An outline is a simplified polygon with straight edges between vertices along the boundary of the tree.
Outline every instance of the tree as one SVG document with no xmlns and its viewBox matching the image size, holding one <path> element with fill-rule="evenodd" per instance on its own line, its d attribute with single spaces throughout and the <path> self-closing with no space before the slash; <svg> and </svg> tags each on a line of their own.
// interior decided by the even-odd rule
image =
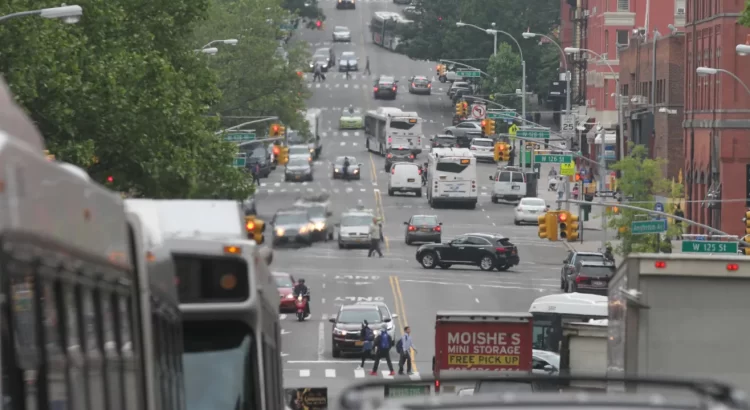
<svg viewBox="0 0 750 410">
<path fill-rule="evenodd" d="M 3 44 L 0 68 L 19 102 L 29 113 L 46 139 L 49 149 L 59 159 L 83 167 L 97 181 L 108 184 L 113 189 L 153 198 L 183 198 L 215 190 L 218 185 L 212 174 L 224 168 L 226 184 L 222 193 L 239 199 L 251 192 L 242 181 L 241 171 L 231 168 L 232 155 L 222 144 L 210 144 L 216 121 L 205 117 L 206 110 L 219 96 L 214 75 L 205 64 L 205 56 L 197 55 L 186 45 L 193 23 L 204 15 L 207 4 L 204 0 L 171 0 L 167 2 L 139 0 L 87 0 L 79 3 L 84 9 L 84 15 L 79 25 L 71 26 L 36 18 L 15 19 L 0 27 L 0 40 Z M 14 1 L 12 12 L 38 8 L 38 1 Z"/>
<path fill-rule="evenodd" d="M 516 94 L 516 89 L 521 89 L 522 77 L 521 59 L 518 53 L 514 51 L 510 45 L 503 43 L 498 46 L 498 50 L 496 54 L 490 57 L 487 72 L 491 78 L 483 78 L 483 90 L 486 90 L 490 95 L 495 95 L 494 100 L 499 103 L 510 108 L 520 109 L 521 103 L 520 99 Z"/>
<path fill-rule="evenodd" d="M 655 204 L 654 193 L 667 193 L 670 198 L 682 198 L 682 185 L 669 181 L 662 176 L 662 168 L 666 162 L 664 159 L 649 159 L 647 149 L 642 145 L 635 145 L 628 156 L 610 167 L 614 170 L 622 171 L 622 175 L 618 180 L 617 187 L 623 197 L 630 198 L 627 202 L 642 208 L 653 210 Z M 608 226 L 618 230 L 622 241 L 615 251 L 626 256 L 632 252 L 656 252 L 656 235 L 633 235 L 630 229 L 632 222 L 651 219 L 650 215 L 645 212 L 622 208 L 616 216 L 607 211 L 613 217 L 608 221 Z M 673 237 L 680 233 L 678 225 L 670 225 L 667 232 L 667 237 Z M 667 212 L 673 211 L 667 208 Z"/>
<path fill-rule="evenodd" d="M 289 43 L 287 47 L 288 56 L 285 61 L 280 49 L 281 24 L 288 19 L 289 13 L 282 8 L 279 0 L 239 0 L 229 3 L 213 0 L 208 10 L 208 17 L 194 32 L 194 44 L 202 45 L 216 39 L 235 38 L 239 40 L 236 46 L 219 45 L 221 51 L 209 59 L 209 65 L 216 73 L 222 97 L 212 105 L 211 110 L 221 116 L 246 117 L 277 116 L 289 128 L 304 129 L 300 110 L 305 109 L 305 101 L 309 94 L 303 78 L 299 75 L 305 68 L 309 55 L 303 44 Z M 260 123 L 256 128 L 267 129 L 267 124 Z M 240 119 L 230 125 L 247 121 Z"/>
<path fill-rule="evenodd" d="M 740 24 L 745 26 L 750 27 L 750 1 L 746 1 L 745 6 L 745 7 L 738 20 Z"/>
</svg>

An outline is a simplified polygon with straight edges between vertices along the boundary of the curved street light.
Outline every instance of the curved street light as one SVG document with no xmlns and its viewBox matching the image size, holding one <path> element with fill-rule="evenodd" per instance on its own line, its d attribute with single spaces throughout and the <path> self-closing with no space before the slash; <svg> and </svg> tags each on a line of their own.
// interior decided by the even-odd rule
<svg viewBox="0 0 750 410">
<path fill-rule="evenodd" d="M 219 43 L 221 43 L 234 46 L 238 44 L 238 40 L 236 39 L 225 39 L 223 40 L 214 40 L 203 46 L 202 49 L 204 49 L 208 48 L 214 44 Z"/>
<path fill-rule="evenodd" d="M 564 64 L 566 77 L 566 111 L 569 116 L 571 113 L 571 102 L 570 87 L 571 77 L 569 69 L 568 71 L 567 57 L 566 53 L 557 41 L 547 35 L 529 32 L 524 32 L 521 36 L 525 39 L 531 39 L 536 37 L 540 37 L 545 38 L 554 44 L 560 51 L 562 55 L 562 60 Z"/>
<path fill-rule="evenodd" d="M 209 55 L 214 55 L 218 53 L 218 49 L 214 47 L 210 47 L 212 48 L 206 48 L 198 49 L 194 50 L 194 52 L 199 53 L 201 53 Z"/>
<path fill-rule="evenodd" d="M 82 7 L 77 5 L 71 5 L 69 6 L 65 6 L 18 12 L 9 14 L 4 16 L 0 16 L 0 23 L 3 23 L 8 20 L 15 18 L 31 16 L 38 16 L 49 19 L 59 19 L 68 24 L 75 24 L 79 22 L 82 15 L 83 14 Z"/>
<path fill-rule="evenodd" d="M 750 55 L 750 45 L 748 44 L 740 44 L 736 46 L 736 53 L 739 55 L 743 56 Z"/>
<path fill-rule="evenodd" d="M 696 74 L 701 77 L 711 75 L 716 75 L 719 73 L 723 73 L 729 75 L 742 85 L 746 91 L 750 94 L 750 88 L 737 76 L 733 73 L 727 70 L 723 69 L 707 67 L 696 67 Z"/>
</svg>

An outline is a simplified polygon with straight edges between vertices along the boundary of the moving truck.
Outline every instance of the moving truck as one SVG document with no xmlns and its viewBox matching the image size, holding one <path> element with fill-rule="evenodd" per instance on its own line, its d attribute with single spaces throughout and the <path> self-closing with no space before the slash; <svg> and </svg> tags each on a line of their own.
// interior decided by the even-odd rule
<svg viewBox="0 0 750 410">
<path fill-rule="evenodd" d="M 435 336 L 435 355 L 433 361 L 433 371 L 435 379 L 435 392 L 440 391 L 440 377 L 451 375 L 468 375 L 467 371 L 476 376 L 497 375 L 501 372 L 532 372 L 532 348 L 533 330 L 532 315 L 528 313 L 454 311 L 440 311 L 436 313 Z M 444 391 L 456 390 L 454 385 Z"/>
<path fill-rule="evenodd" d="M 560 355 L 560 375 L 598 375 L 605 376 L 607 372 L 607 352 L 608 320 L 592 320 L 585 322 L 576 322 L 563 325 Z M 605 389 L 607 384 L 603 382 L 581 381 L 575 381 L 570 384 L 570 388 L 589 389 Z"/>
<path fill-rule="evenodd" d="M 750 258 L 732 254 L 632 254 L 622 262 L 609 284 L 608 359 L 608 376 L 671 377 L 717 380 L 750 392 L 750 374 L 748 370 L 747 347 L 750 334 L 750 321 L 748 295 L 750 291 Z M 620 390 L 624 386 L 611 384 L 608 388 Z"/>
</svg>

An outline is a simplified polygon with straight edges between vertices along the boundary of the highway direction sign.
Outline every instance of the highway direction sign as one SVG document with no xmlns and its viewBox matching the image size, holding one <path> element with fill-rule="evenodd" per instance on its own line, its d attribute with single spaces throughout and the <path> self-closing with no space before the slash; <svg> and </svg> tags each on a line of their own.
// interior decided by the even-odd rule
<svg viewBox="0 0 750 410">
<path fill-rule="evenodd" d="M 667 229 L 667 225 L 666 220 L 652 220 L 650 221 L 635 221 L 631 223 L 631 232 L 633 235 L 646 234 L 652 234 L 665 232 Z"/>
<path fill-rule="evenodd" d="M 488 111 L 486 115 L 487 119 L 500 120 L 510 120 L 514 119 L 517 115 L 515 111 L 511 110 L 503 110 L 499 111 Z"/>
<path fill-rule="evenodd" d="M 523 127 L 517 131 L 517 137 L 523 138 L 546 139 L 550 139 L 550 130 L 547 128 L 529 128 Z"/>
<path fill-rule="evenodd" d="M 225 135 L 225 140 L 231 142 L 240 142 L 251 141 L 256 139 L 256 134 L 254 133 L 248 133 L 242 132 L 244 133 L 230 133 Z"/>
<path fill-rule="evenodd" d="M 481 75 L 480 71 L 474 70 L 460 70 L 456 71 L 456 74 L 461 77 L 480 77 Z"/>
<path fill-rule="evenodd" d="M 536 154 L 534 157 L 534 161 L 538 163 L 565 163 L 567 164 L 572 162 L 572 155 L 565 155 L 543 154 Z"/>
<path fill-rule="evenodd" d="M 718 253 L 737 254 L 738 250 L 738 242 L 705 241 L 682 241 L 682 253 Z"/>
</svg>

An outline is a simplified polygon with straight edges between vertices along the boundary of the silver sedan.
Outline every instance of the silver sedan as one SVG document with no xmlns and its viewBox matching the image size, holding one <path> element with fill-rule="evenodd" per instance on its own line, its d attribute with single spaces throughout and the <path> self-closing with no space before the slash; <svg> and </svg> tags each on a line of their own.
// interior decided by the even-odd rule
<svg viewBox="0 0 750 410">
<path fill-rule="evenodd" d="M 351 33 L 348 27 L 342 26 L 335 26 L 332 36 L 333 38 L 333 42 L 351 42 Z"/>
</svg>

